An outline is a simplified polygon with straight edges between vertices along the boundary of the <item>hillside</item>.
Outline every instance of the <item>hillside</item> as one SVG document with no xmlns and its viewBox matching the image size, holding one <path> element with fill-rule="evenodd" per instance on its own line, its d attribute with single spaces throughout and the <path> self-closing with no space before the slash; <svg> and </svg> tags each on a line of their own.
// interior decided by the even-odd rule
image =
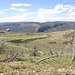
<svg viewBox="0 0 75 75">
<path fill-rule="evenodd" d="M 72 64 L 71 57 L 72 59 L 72 43 L 71 45 L 73 38 L 72 38 L 75 34 L 75 30 L 69 30 L 65 31 L 61 31 L 48 33 L 14 33 L 12 32 L 0 33 L 0 46 L 2 42 L 6 39 L 7 39 L 7 40 L 1 50 L 1 47 L 0 49 L 0 74 L 3 75 L 75 75 L 75 60 Z M 37 62 L 38 60 L 50 57 L 57 56 L 55 55 L 60 55 L 57 57 L 51 58 L 44 60 L 40 62 Z M 51 53 L 50 51 L 51 49 Z M 23 55 L 22 53 L 23 51 Z M 3 60 L 5 61 L 2 61 Z"/>
<path fill-rule="evenodd" d="M 19 22 L 5 23 L 0 23 L 0 30 L 7 30 L 5 29 L 10 28 L 10 31 L 13 32 L 28 32 L 32 33 L 39 32 L 49 32 L 62 31 L 70 29 L 75 29 L 75 22 L 69 22 L 60 21 L 56 22 L 46 22 L 42 23 L 34 22 Z"/>
</svg>

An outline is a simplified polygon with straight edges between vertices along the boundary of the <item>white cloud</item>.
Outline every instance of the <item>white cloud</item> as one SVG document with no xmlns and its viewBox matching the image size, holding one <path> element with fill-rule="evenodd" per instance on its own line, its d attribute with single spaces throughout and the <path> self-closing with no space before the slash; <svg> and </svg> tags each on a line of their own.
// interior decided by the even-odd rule
<svg viewBox="0 0 75 75">
<path fill-rule="evenodd" d="M 20 12 L 24 12 L 28 10 L 29 9 L 16 9 Z"/>
<path fill-rule="evenodd" d="M 69 5 L 58 4 L 57 6 L 56 4 L 55 10 L 59 11 L 61 13 L 59 14 L 63 14 L 67 15 L 68 13 L 68 16 L 74 16 L 75 14 L 75 6 Z"/>
<path fill-rule="evenodd" d="M 51 9 L 44 9 L 40 8 L 39 10 L 38 8 L 37 17 L 34 19 L 37 21 L 43 20 L 41 21 L 47 20 L 54 16 L 57 16 L 55 15 L 59 12 L 58 11 Z"/>
<path fill-rule="evenodd" d="M 71 16 L 75 16 L 75 12 L 73 12 L 69 15 Z"/>
<path fill-rule="evenodd" d="M 5 14 L 5 12 L 4 11 L 0 11 L 0 14 Z"/>
<path fill-rule="evenodd" d="M 11 4 L 11 6 L 19 7 L 22 6 L 31 6 L 31 4 Z"/>
<path fill-rule="evenodd" d="M 64 14 L 69 13 L 71 13 L 75 8 L 75 6 L 69 5 L 68 5 L 59 4 L 55 6 L 55 10 L 59 11 L 59 12 Z"/>
<path fill-rule="evenodd" d="M 8 9 L 14 10 L 17 10 L 17 8 L 13 7 Z"/>
<path fill-rule="evenodd" d="M 71 17 L 70 16 L 66 17 L 56 17 L 52 18 L 54 22 L 55 21 L 75 21 L 75 17 Z"/>
<path fill-rule="evenodd" d="M 67 20 L 65 21 L 69 20 L 73 20 L 74 22 L 75 18 L 73 15 L 75 15 L 75 12 L 72 11 L 75 11 L 75 6 L 69 5 L 57 4 L 59 5 L 56 5 L 54 9 L 44 9 L 42 8 L 38 9 L 37 14 L 37 18 L 36 16 L 35 21 L 53 21 L 57 20 L 55 21 L 59 20 L 57 21 L 63 20 L 63 21 Z"/>
<path fill-rule="evenodd" d="M 9 11 L 9 9 L 4 9 L 4 11 Z"/>
<path fill-rule="evenodd" d="M 29 9 L 21 9 L 23 8 L 19 9 L 18 9 L 14 7 L 8 9 L 15 10 L 16 10 L 20 12 L 24 12 L 28 10 Z"/>
<path fill-rule="evenodd" d="M 59 11 L 63 9 L 63 4 L 59 4 L 55 6 L 55 10 L 58 10 Z"/>
<path fill-rule="evenodd" d="M 32 15 L 36 14 L 33 12 L 29 12 L 22 14 L 18 14 L 14 16 L 2 18 L 0 18 L 0 22 L 15 22 L 28 21 L 33 21 L 34 19 L 34 17 Z"/>
<path fill-rule="evenodd" d="M 2 21 L 11 22 L 25 21 L 36 21 L 40 22 L 53 21 L 75 21 L 75 6 L 71 5 L 67 5 L 59 4 L 57 5 L 56 5 L 54 9 L 48 9 L 40 8 L 36 11 L 34 12 L 30 12 L 26 11 L 29 9 L 18 8 L 14 7 L 9 8 L 10 13 L 12 11 L 10 10 L 20 11 L 17 13 L 16 11 L 17 15 L 9 17 L 1 18 L 0 19 L 0 23 L 1 21 L 4 22 Z M 14 6 L 26 6 L 24 5 L 11 5 Z M 0 14 L 2 14 L 6 12 L 0 11 Z M 19 13 L 22 12 L 24 13 Z"/>
</svg>

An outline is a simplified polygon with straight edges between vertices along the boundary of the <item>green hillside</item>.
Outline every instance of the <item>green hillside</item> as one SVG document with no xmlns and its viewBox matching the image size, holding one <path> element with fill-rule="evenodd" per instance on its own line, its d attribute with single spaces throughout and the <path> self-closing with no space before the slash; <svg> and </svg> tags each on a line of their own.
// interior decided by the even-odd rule
<svg viewBox="0 0 75 75">
<path fill-rule="evenodd" d="M 3 41 L 7 40 L 4 44 L 2 48 L 0 48 L 0 74 L 9 75 L 19 75 L 17 74 L 22 75 L 61 75 L 66 74 L 64 75 L 69 74 L 75 74 L 75 70 L 74 72 L 75 66 L 75 62 L 72 63 L 72 46 L 73 40 L 72 36 L 73 37 L 75 33 L 75 30 L 67 30 L 65 31 L 61 31 L 46 33 L 14 33 L 12 32 L 0 33 L 0 45 Z M 55 56 L 58 55 L 58 57 L 56 57 L 44 60 L 40 62 L 38 62 L 38 60 L 43 59 L 48 57 L 52 57 Z M 50 49 L 52 51 L 52 55 L 50 51 Z"/>
</svg>

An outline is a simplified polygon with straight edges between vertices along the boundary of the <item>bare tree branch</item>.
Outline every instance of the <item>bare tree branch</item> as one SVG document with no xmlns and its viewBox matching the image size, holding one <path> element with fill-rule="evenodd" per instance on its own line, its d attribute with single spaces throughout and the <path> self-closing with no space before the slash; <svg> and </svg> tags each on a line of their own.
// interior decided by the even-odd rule
<svg viewBox="0 0 75 75">
<path fill-rule="evenodd" d="M 49 59 L 56 63 L 57 62 L 50 58 L 58 57 L 60 55 L 55 55 L 53 56 L 48 57 L 35 61 L 33 61 L 30 59 L 31 62 L 39 62 Z"/>
<path fill-rule="evenodd" d="M 8 56 L 7 54 L 4 60 L 0 60 L 0 62 L 5 62 L 9 60 L 12 60 L 17 58 L 23 54 L 23 52 L 19 53 L 18 51 L 16 54 L 12 54 L 12 56 L 8 57 Z"/>
<path fill-rule="evenodd" d="M 58 55 L 53 55 L 55 56 L 52 56 L 41 59 L 35 62 L 40 62 L 45 60 L 48 59 L 56 57 L 58 57 Z"/>
<path fill-rule="evenodd" d="M 53 53 L 50 48 L 49 50 L 51 54 L 52 56 L 53 54 Z"/>
<path fill-rule="evenodd" d="M 3 47 L 3 46 L 8 40 L 7 39 L 3 41 L 0 46 L 0 51 Z"/>
<path fill-rule="evenodd" d="M 55 64 L 56 62 L 56 61 L 50 58 L 50 60 L 54 62 Z"/>
</svg>

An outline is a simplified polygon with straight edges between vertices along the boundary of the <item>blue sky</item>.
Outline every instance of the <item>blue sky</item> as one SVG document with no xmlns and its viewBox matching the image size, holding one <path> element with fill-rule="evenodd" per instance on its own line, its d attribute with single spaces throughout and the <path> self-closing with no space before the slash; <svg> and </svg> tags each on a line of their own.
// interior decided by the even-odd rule
<svg viewBox="0 0 75 75">
<path fill-rule="evenodd" d="M 75 0 L 1 0 L 0 3 L 0 22 L 29 22 L 27 21 L 31 22 L 33 21 L 36 22 L 40 22 L 55 21 L 75 21 Z"/>
</svg>

